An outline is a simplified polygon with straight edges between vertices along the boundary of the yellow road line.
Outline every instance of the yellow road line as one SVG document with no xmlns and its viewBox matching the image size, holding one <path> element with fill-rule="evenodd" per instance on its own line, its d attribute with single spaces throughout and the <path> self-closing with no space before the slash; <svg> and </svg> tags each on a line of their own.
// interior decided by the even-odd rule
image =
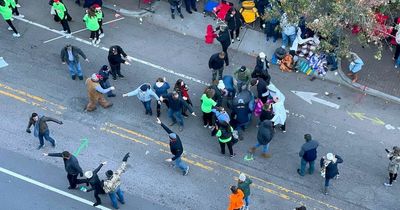
<svg viewBox="0 0 400 210">
<path fill-rule="evenodd" d="M 184 156 L 181 156 L 181 159 L 190 164 L 204 169 L 209 171 L 213 171 L 214 169 L 211 167 L 205 165 L 199 162 L 195 161 L 189 159 Z M 170 152 L 162 149 L 158 149 L 162 152 L 169 154 L 171 154 Z"/>
<path fill-rule="evenodd" d="M 106 128 L 100 128 L 101 131 L 103 131 L 116 135 L 121 137 L 135 142 L 138 143 L 142 144 L 147 146 L 148 144 L 136 139 L 125 135 L 114 131 Z"/>
</svg>

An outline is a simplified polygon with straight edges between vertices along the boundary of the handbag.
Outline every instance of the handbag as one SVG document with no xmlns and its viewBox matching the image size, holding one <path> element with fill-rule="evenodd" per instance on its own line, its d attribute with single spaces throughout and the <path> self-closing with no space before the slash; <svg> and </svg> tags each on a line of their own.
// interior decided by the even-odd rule
<svg viewBox="0 0 400 210">
<path fill-rule="evenodd" d="M 324 162 L 323 166 L 320 171 L 321 176 L 325 178 L 326 172 L 326 168 L 331 162 L 332 161 L 324 160 Z"/>
</svg>

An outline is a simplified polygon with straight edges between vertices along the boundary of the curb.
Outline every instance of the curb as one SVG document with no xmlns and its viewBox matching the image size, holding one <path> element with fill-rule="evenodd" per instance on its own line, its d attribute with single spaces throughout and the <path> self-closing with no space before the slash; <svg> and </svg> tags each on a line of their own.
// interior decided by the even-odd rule
<svg viewBox="0 0 400 210">
<path fill-rule="evenodd" d="M 103 7 L 104 7 L 108 9 L 113 10 L 125 16 L 133 17 L 138 18 L 144 17 L 148 15 L 153 14 L 147 10 L 141 9 L 137 11 L 132 10 L 128 10 L 118 6 L 105 3 L 104 2 Z M 158 5 L 158 1 L 157 1 L 151 6 L 155 7 Z"/>
</svg>

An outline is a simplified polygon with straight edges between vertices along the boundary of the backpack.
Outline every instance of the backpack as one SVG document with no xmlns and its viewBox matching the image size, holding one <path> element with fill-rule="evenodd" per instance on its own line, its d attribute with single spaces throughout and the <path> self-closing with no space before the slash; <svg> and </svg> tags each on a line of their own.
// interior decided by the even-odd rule
<svg viewBox="0 0 400 210">
<path fill-rule="evenodd" d="M 231 137 L 232 137 L 232 133 L 230 129 L 232 128 L 230 126 L 229 128 L 225 129 L 227 128 L 222 128 L 221 130 L 221 134 L 220 139 L 227 139 Z"/>
</svg>

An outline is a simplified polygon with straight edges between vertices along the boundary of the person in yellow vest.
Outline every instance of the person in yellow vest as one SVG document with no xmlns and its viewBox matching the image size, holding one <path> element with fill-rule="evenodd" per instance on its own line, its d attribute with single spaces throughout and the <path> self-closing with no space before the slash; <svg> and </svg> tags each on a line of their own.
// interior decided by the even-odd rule
<svg viewBox="0 0 400 210">
<path fill-rule="evenodd" d="M 96 105 L 98 103 L 104 108 L 108 108 L 112 106 L 113 104 L 107 101 L 103 95 L 104 94 L 115 89 L 113 86 L 106 89 L 102 88 L 99 82 L 102 78 L 101 75 L 97 74 L 92 74 L 91 78 L 87 78 L 86 83 L 88 92 L 89 102 L 86 107 L 86 111 L 90 112 L 93 111 L 97 108 Z"/>
<path fill-rule="evenodd" d="M 87 12 L 83 18 L 84 23 L 85 21 L 86 27 L 91 33 L 90 35 L 90 39 L 92 39 L 92 43 L 93 45 L 97 45 L 100 43 L 99 32 L 100 26 L 98 17 L 94 8 L 95 7 L 91 7 Z"/>
<path fill-rule="evenodd" d="M 7 0 L 0 0 L 0 13 L 3 18 L 7 23 L 9 25 L 8 30 L 10 31 L 14 31 L 13 36 L 16 37 L 20 37 L 20 35 L 14 26 L 11 20 L 12 18 L 12 11 Z"/>
<path fill-rule="evenodd" d="M 66 33 L 67 33 L 66 38 L 69 38 L 71 35 L 71 31 L 68 23 L 67 16 L 67 10 L 64 4 L 59 1 L 61 0 L 54 0 L 53 4 L 52 6 L 55 12 L 56 12 L 55 19 L 59 19 L 61 24 L 63 28 L 63 32 Z"/>
</svg>

